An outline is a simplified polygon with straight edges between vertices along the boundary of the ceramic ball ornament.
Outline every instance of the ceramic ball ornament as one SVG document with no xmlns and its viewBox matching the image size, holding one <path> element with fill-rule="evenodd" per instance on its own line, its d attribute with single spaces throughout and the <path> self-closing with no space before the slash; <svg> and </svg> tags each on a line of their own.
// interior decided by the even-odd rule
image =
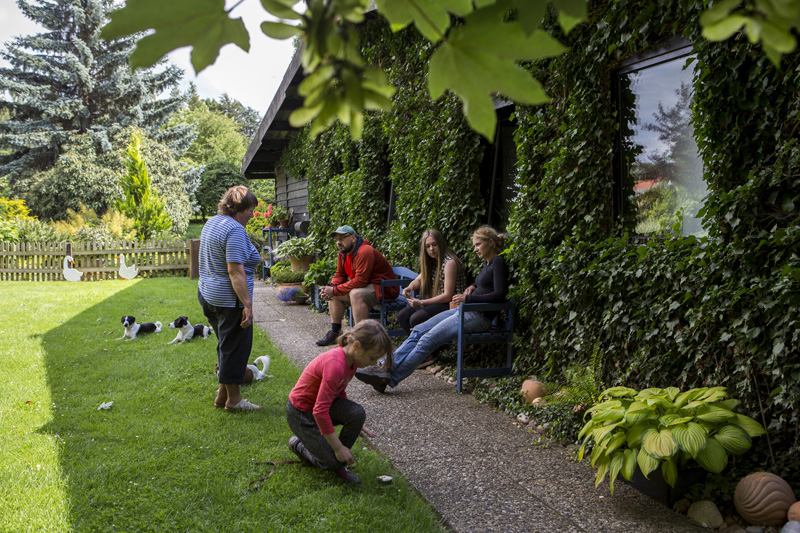
<svg viewBox="0 0 800 533">
<path fill-rule="evenodd" d="M 734 495 L 735 508 L 742 518 L 752 525 L 765 526 L 780 526 L 786 523 L 789 509 L 796 501 L 793 491 L 787 482 L 777 475 L 766 472 L 757 472 L 744 477 L 737 485 Z"/>
<path fill-rule="evenodd" d="M 545 396 L 546 392 L 545 385 L 539 381 L 530 379 L 523 382 L 521 389 L 521 393 L 523 400 L 527 403 L 533 403 L 534 400 Z"/>
</svg>

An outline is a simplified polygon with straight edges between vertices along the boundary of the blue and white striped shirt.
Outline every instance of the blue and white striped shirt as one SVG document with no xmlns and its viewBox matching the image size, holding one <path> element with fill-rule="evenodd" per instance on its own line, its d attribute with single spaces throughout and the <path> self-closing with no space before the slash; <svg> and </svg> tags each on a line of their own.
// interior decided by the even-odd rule
<svg viewBox="0 0 800 533">
<path fill-rule="evenodd" d="M 201 231 L 199 255 L 199 290 L 205 300 L 211 304 L 220 307 L 237 307 L 241 305 L 234 290 L 227 268 L 227 263 L 243 263 L 249 293 L 252 300 L 255 268 L 260 261 L 260 253 L 251 242 L 243 226 L 234 219 L 226 215 L 216 215 L 208 220 Z"/>
</svg>

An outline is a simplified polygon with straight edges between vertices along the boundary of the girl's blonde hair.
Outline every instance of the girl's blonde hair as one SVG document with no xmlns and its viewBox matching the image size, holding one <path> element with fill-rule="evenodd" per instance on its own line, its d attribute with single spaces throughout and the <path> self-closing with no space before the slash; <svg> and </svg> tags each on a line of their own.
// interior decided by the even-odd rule
<svg viewBox="0 0 800 533">
<path fill-rule="evenodd" d="M 376 352 L 386 359 L 385 368 L 388 370 L 392 365 L 392 345 L 388 333 L 381 323 L 372 319 L 367 319 L 360 322 L 347 332 L 340 336 L 337 342 L 340 347 L 344 347 L 357 341 L 361 344 L 362 349 L 368 352 Z"/>
<path fill-rule="evenodd" d="M 499 233 L 493 228 L 487 225 L 483 225 L 473 232 L 471 239 L 478 239 L 483 241 L 492 243 L 495 249 L 495 252 L 499 254 L 504 248 L 506 236 L 503 234 Z"/>
<path fill-rule="evenodd" d="M 456 264 L 458 271 L 463 270 L 463 266 L 460 260 L 451 250 L 441 232 L 435 229 L 428 229 L 423 232 L 420 242 L 419 264 L 421 279 L 420 293 L 422 298 L 428 298 L 436 296 L 435 292 L 440 285 L 442 273 L 442 267 L 445 258 L 448 254 Z M 438 248 L 438 258 L 432 258 L 427 254 L 425 245 L 426 241 L 430 236 L 434 238 Z"/>
</svg>

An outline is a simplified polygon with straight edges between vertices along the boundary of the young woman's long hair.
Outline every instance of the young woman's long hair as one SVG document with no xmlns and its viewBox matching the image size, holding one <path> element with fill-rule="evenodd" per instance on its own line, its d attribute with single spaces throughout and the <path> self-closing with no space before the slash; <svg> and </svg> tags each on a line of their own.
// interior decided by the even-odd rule
<svg viewBox="0 0 800 533">
<path fill-rule="evenodd" d="M 433 229 L 428 229 L 422 233 L 420 244 L 420 251 L 419 260 L 421 279 L 420 293 L 422 298 L 428 298 L 438 295 L 434 293 L 440 287 L 442 272 L 442 266 L 445 258 L 448 254 L 456 264 L 459 271 L 463 270 L 463 266 L 460 260 L 449 247 L 444 237 L 440 231 Z M 425 242 L 430 237 L 434 238 L 438 248 L 438 257 L 432 258 L 426 253 Z"/>
<path fill-rule="evenodd" d="M 392 365 L 393 347 L 389 336 L 386 330 L 380 322 L 372 319 L 366 319 L 361 321 L 348 331 L 338 338 L 338 344 L 341 348 L 356 341 L 358 341 L 363 349 L 368 352 L 377 352 L 382 354 L 385 358 L 385 369 L 390 369 Z"/>
<path fill-rule="evenodd" d="M 496 253 L 499 254 L 503 251 L 506 240 L 506 234 L 498 233 L 492 226 L 484 225 L 474 231 L 471 238 L 474 239 L 478 239 L 492 244 Z"/>
</svg>

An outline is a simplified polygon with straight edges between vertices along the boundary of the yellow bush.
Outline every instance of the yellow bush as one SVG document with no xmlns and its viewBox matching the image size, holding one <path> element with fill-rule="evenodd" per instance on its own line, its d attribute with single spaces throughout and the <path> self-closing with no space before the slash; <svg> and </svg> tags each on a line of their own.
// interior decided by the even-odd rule
<svg viewBox="0 0 800 533">
<path fill-rule="evenodd" d="M 11 200 L 0 196 L 0 220 L 12 219 L 12 218 L 35 219 L 36 217 L 29 216 L 30 209 L 25 205 L 24 199 Z"/>
</svg>

